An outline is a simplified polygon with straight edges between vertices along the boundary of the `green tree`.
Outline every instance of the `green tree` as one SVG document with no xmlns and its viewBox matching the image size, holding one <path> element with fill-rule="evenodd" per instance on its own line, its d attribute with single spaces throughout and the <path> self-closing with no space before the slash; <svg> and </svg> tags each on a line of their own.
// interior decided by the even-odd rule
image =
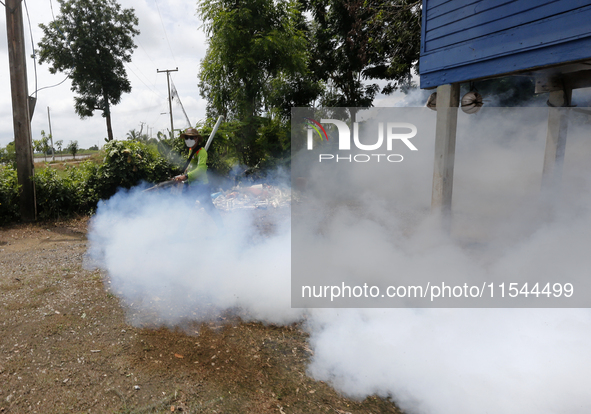
<svg viewBox="0 0 591 414">
<path fill-rule="evenodd" d="M 74 159 L 76 154 L 79 150 L 79 145 L 77 140 L 73 140 L 75 141 L 70 141 L 66 149 L 68 152 L 72 154 Z"/>
<path fill-rule="evenodd" d="M 41 139 L 41 150 L 43 153 L 45 157 L 45 161 L 47 161 L 47 156 L 53 149 L 50 144 L 52 138 L 51 134 L 47 135 L 46 135 L 44 130 L 42 130 L 41 133 L 42 138 Z"/>
<path fill-rule="evenodd" d="M 63 140 L 57 140 L 55 143 L 56 148 L 57 146 L 58 152 L 62 152 Z"/>
<path fill-rule="evenodd" d="M 299 12 L 294 1 L 252 0 L 237 2 L 233 0 L 203 0 L 199 5 L 198 12 L 203 20 L 206 33 L 209 37 L 206 55 L 201 64 L 201 71 L 199 75 L 201 94 L 207 100 L 209 113 L 214 118 L 218 115 L 223 115 L 228 119 L 238 118 L 242 120 L 259 115 L 265 109 L 270 90 L 270 81 L 277 78 L 295 76 L 306 72 L 306 40 L 304 34 L 297 26 Z"/>
<path fill-rule="evenodd" d="M 48 154 L 50 148 L 49 141 L 49 137 L 45 135 L 45 133 L 42 129 L 41 134 L 41 139 L 35 140 L 34 138 L 33 143 L 33 148 L 35 152 L 42 153 L 44 156 L 44 160 L 47 161 L 47 152 Z"/>
<path fill-rule="evenodd" d="M 132 129 L 126 134 L 127 140 L 134 141 L 140 141 L 141 139 L 141 133 L 139 132 L 135 129 Z"/>
<path fill-rule="evenodd" d="M 398 89 L 406 90 L 412 84 L 411 77 L 413 72 L 418 74 L 418 62 L 420 55 L 421 18 L 422 12 L 420 0 L 372 0 L 365 5 L 372 11 L 367 21 L 368 46 L 373 51 L 372 56 L 362 71 L 362 76 L 366 79 L 378 79 L 389 81 L 382 89 L 381 93 L 389 94 Z"/>
<path fill-rule="evenodd" d="M 42 144 L 40 138 L 39 140 L 33 139 L 33 141 L 32 143 L 34 152 L 38 153 L 42 152 Z"/>
<path fill-rule="evenodd" d="M 135 129 L 132 129 L 128 131 L 126 135 L 127 139 L 127 140 L 134 141 L 149 143 L 159 142 L 158 141 L 157 139 L 150 138 L 148 134 L 144 133 L 142 135 L 143 125 L 139 132 Z"/>
<path fill-rule="evenodd" d="M 132 90 L 123 63 L 131 61 L 131 54 L 136 46 L 132 38 L 140 32 L 136 28 L 138 21 L 133 9 L 124 9 L 114 0 L 59 0 L 61 13 L 49 25 L 39 24 L 45 35 L 39 43 L 39 63 L 50 62 L 50 73 L 67 72 L 72 82 L 72 90 L 78 94 L 75 100 L 75 112 L 82 118 L 92 116 L 95 110 L 100 110 L 106 119 L 108 141 L 113 139 L 110 106 L 118 104 L 123 93 L 128 93 Z"/>
<path fill-rule="evenodd" d="M 327 89 L 322 100 L 323 106 L 338 107 L 369 107 L 379 89 L 377 84 L 364 84 L 362 76 L 363 70 L 371 58 L 368 47 L 369 37 L 366 28 L 366 23 L 372 14 L 363 1 L 353 0 L 310 0 L 310 7 L 314 20 L 312 27 L 313 32 L 312 53 L 313 59 L 311 63 L 312 70 L 315 75 L 327 83 Z"/>
<path fill-rule="evenodd" d="M 416 70 L 420 49 L 421 1 L 414 0 L 302 0 L 312 15 L 311 33 L 312 57 L 310 69 L 316 78 L 324 82 L 327 87 L 321 99 L 322 106 L 339 107 L 371 107 L 377 92 L 388 94 L 401 87 L 406 87 L 410 85 L 412 72 Z M 374 81 L 378 79 L 389 82 L 382 88 Z"/>
<path fill-rule="evenodd" d="M 204 0 L 199 3 L 198 12 L 203 21 L 208 39 L 208 49 L 202 62 L 199 77 L 200 94 L 206 99 L 208 116 L 213 119 L 222 114 L 231 123 L 234 132 L 228 136 L 242 163 L 248 166 L 256 166 L 265 156 L 265 149 L 258 130 L 264 122 L 261 116 L 269 113 L 281 100 L 280 88 L 307 77 L 307 40 L 301 26 L 302 18 L 297 2 L 288 0 L 247 0 L 239 2 L 232 0 Z M 294 99 L 284 99 L 287 104 L 292 103 Z"/>
</svg>

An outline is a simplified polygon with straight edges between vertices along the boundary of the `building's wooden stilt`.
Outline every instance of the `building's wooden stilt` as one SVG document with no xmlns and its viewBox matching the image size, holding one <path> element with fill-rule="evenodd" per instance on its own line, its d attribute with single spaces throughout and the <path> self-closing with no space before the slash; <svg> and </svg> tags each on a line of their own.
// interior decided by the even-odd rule
<svg viewBox="0 0 591 414">
<path fill-rule="evenodd" d="M 432 213 L 438 214 L 441 218 L 443 227 L 448 232 L 451 228 L 451 213 L 455 149 L 457 122 L 457 113 L 460 99 L 459 95 L 460 87 L 459 83 L 442 85 L 437 88 L 437 100 L 436 104 L 437 114 L 434 167 L 432 191 L 432 202 L 431 207 Z"/>
<path fill-rule="evenodd" d="M 554 106 L 549 108 L 547 136 L 544 159 L 542 179 L 542 190 L 546 191 L 557 188 L 561 180 L 565 152 L 568 121 L 568 113 L 570 101 L 572 90 L 562 90 L 550 92 L 549 103 Z"/>
</svg>

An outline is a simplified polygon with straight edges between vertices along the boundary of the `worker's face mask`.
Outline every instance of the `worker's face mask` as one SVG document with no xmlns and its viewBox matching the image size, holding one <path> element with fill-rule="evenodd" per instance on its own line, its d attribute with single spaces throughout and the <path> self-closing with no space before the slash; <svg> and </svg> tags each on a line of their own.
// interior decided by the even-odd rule
<svg viewBox="0 0 591 414">
<path fill-rule="evenodd" d="M 186 139 L 185 142 L 186 146 L 190 148 L 191 148 L 195 145 L 196 141 L 197 140 L 191 139 Z"/>
</svg>

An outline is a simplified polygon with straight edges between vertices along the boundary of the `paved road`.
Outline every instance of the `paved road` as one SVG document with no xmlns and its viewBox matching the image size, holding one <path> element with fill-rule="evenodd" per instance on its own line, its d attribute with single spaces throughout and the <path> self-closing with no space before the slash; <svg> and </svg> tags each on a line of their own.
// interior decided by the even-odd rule
<svg viewBox="0 0 591 414">
<path fill-rule="evenodd" d="M 66 160 L 73 159 L 72 155 L 68 154 L 63 154 L 65 155 L 56 155 L 55 158 L 56 161 Z M 79 154 L 81 155 L 76 155 L 75 159 L 77 160 L 81 160 L 89 157 L 93 154 Z M 45 161 L 45 157 L 41 157 L 35 156 L 34 161 L 37 162 Z M 52 157 L 51 156 L 47 156 L 47 162 L 52 161 Z"/>
</svg>

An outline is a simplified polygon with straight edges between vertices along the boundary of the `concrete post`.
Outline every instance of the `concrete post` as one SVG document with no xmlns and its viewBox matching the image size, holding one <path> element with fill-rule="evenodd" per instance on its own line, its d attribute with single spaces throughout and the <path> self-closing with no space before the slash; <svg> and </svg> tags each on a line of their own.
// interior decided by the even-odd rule
<svg viewBox="0 0 591 414">
<path fill-rule="evenodd" d="M 572 90 L 550 91 L 549 102 L 552 106 L 549 108 L 547 138 L 545 150 L 542 180 L 542 191 L 556 190 L 560 183 L 561 179 L 565 152 L 568 122 L 568 116 L 569 108 L 565 108 L 570 104 Z"/>
<path fill-rule="evenodd" d="M 451 213 L 455 148 L 458 109 L 460 100 L 460 86 L 457 82 L 456 84 L 450 84 L 442 85 L 437 88 L 437 100 L 436 104 L 437 116 L 434 165 L 431 209 L 433 213 L 441 215 L 442 220 L 442 224 L 445 230 L 450 231 L 451 227 Z"/>
</svg>

